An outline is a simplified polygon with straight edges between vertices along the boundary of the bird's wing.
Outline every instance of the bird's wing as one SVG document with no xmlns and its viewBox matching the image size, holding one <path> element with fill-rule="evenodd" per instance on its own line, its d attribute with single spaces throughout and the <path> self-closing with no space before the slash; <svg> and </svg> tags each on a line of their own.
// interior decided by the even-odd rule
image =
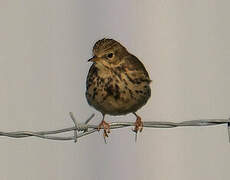
<svg viewBox="0 0 230 180">
<path fill-rule="evenodd" d="M 150 83 L 151 81 L 149 77 L 148 73 L 145 68 L 141 61 L 136 57 L 133 55 L 129 55 L 125 57 L 126 61 L 124 62 L 126 62 L 124 66 L 126 66 L 123 68 L 127 69 L 127 71 L 131 79 L 138 79 L 145 82 Z"/>
</svg>

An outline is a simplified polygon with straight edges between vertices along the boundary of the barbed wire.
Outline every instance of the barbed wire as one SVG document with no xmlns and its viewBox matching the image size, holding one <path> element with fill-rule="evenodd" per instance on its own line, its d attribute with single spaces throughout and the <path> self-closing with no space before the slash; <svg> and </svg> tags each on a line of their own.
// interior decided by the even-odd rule
<svg viewBox="0 0 230 180">
<path fill-rule="evenodd" d="M 88 124 L 92 119 L 95 115 L 93 114 L 83 123 L 78 123 L 72 112 L 69 112 L 70 116 L 74 124 L 74 126 L 72 127 L 55 130 L 47 131 L 24 131 L 4 132 L 0 131 L 0 136 L 4 136 L 12 138 L 24 138 L 33 136 L 36 137 L 45 139 L 56 140 L 64 140 L 62 141 L 72 140 L 77 143 L 78 138 L 91 134 L 95 132 L 98 132 L 98 125 L 92 125 Z M 177 127 L 196 126 L 213 126 L 223 124 L 227 124 L 228 129 L 227 127 L 229 138 L 229 142 L 230 140 L 230 119 L 201 119 L 197 120 L 193 120 L 180 122 L 169 122 L 153 121 L 143 122 L 143 127 L 152 128 L 173 128 Z M 110 129 L 115 129 L 127 127 L 131 126 L 135 126 L 135 122 L 111 122 L 110 125 Z M 73 131 L 73 135 L 71 136 L 58 136 L 57 134 L 69 132 L 70 132 Z"/>
</svg>

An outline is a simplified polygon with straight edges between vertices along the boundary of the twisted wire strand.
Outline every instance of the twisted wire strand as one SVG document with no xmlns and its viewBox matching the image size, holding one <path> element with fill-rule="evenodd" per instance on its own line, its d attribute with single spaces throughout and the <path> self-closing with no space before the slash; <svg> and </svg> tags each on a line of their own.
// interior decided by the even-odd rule
<svg viewBox="0 0 230 180">
<path fill-rule="evenodd" d="M 94 116 L 94 114 L 91 115 L 85 122 L 86 123 L 77 123 L 76 119 L 73 114 L 74 113 L 70 112 L 70 116 L 74 124 L 74 126 L 72 127 L 55 130 L 47 131 L 35 131 L 37 132 L 29 131 L 24 131 L 4 132 L 0 131 L 0 136 L 4 136 L 12 138 L 21 138 L 32 137 L 32 136 L 45 139 L 54 140 L 63 140 L 61 141 L 74 140 L 76 143 L 78 138 L 91 134 L 98 131 L 98 125 L 92 125 L 88 124 L 90 121 Z M 169 122 L 153 121 L 143 122 L 143 127 L 154 128 L 173 128 L 177 127 L 196 126 L 213 126 L 223 124 L 227 124 L 228 128 L 228 132 L 229 138 L 230 140 L 230 119 L 200 119 L 198 120 L 194 120 L 179 122 Z M 115 129 L 127 127 L 131 126 L 135 126 L 135 122 L 111 122 L 110 125 L 110 129 Z M 63 133 L 67 133 L 65 132 L 73 132 L 73 136 L 58 136 L 57 134 Z"/>
</svg>

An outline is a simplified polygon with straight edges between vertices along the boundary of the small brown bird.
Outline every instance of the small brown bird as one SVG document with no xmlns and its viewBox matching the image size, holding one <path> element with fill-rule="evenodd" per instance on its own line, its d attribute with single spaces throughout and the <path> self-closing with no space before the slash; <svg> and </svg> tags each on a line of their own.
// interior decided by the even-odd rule
<svg viewBox="0 0 230 180">
<path fill-rule="evenodd" d="M 101 39 L 94 44 L 93 51 L 93 57 L 89 61 L 93 63 L 88 73 L 86 85 L 86 97 L 89 104 L 102 113 L 103 117 L 101 122 L 98 127 L 99 131 L 102 127 L 104 130 L 104 137 L 108 137 L 108 133 L 110 132 L 110 127 L 108 123 L 104 119 L 106 114 L 113 115 L 124 115 L 129 113 L 133 113 L 137 117 L 134 130 L 137 133 L 139 130 L 141 132 L 143 128 L 143 123 L 140 118 L 136 113 L 136 111 L 146 104 L 151 95 L 151 90 L 149 85 L 151 81 L 147 72 L 144 66 L 138 59 L 138 58 L 128 52 L 125 47 L 118 42 L 112 39 Z"/>
</svg>

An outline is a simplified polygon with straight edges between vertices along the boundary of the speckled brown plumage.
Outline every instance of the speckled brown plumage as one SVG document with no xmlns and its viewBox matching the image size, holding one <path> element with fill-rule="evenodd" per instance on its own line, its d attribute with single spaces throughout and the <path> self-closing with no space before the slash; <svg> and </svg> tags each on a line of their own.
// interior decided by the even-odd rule
<svg viewBox="0 0 230 180">
<path fill-rule="evenodd" d="M 137 119 L 136 123 L 135 132 L 141 131 L 143 126 L 140 117 L 136 113 L 136 111 L 146 104 L 151 94 L 151 90 L 149 85 L 151 81 L 147 72 L 144 66 L 138 59 L 138 58 L 131 54 L 118 42 L 112 39 L 103 39 L 96 42 L 93 48 L 93 52 L 94 56 L 90 59 L 93 63 L 90 69 L 87 77 L 86 86 L 86 97 L 89 104 L 102 113 L 103 119 L 99 126 L 99 130 L 102 126 L 104 129 L 104 135 L 108 137 L 107 132 L 109 132 L 109 125 L 104 121 L 104 117 L 106 114 L 113 115 L 122 115 L 132 113 L 136 115 Z"/>
</svg>

